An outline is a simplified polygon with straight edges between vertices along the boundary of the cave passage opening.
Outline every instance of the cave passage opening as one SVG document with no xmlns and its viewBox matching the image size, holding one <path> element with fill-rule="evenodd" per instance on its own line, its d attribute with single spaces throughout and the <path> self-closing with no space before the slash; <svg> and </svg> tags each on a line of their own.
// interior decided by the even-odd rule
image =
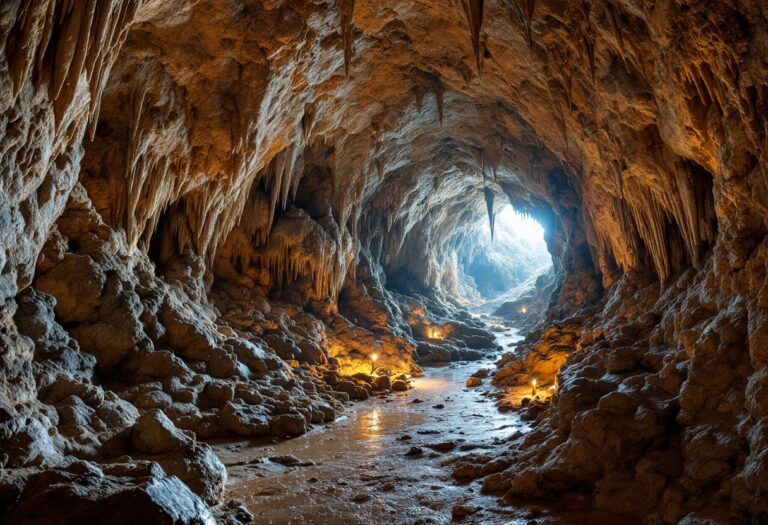
<svg viewBox="0 0 768 525">
<path fill-rule="evenodd" d="M 494 215 L 493 235 L 488 218 L 483 218 L 470 228 L 457 248 L 457 262 L 459 270 L 459 292 L 471 309 L 484 313 L 491 313 L 501 305 L 532 293 L 538 287 L 544 287 L 548 281 L 547 277 L 553 277 L 552 258 L 545 240 L 545 229 L 533 216 L 517 210 L 511 204 L 507 204 Z"/>
</svg>

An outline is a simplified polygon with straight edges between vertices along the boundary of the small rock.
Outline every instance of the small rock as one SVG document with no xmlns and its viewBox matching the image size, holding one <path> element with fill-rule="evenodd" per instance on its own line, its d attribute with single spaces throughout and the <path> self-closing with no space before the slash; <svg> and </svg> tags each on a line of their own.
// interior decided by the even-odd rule
<svg viewBox="0 0 768 525">
<path fill-rule="evenodd" d="M 454 506 L 452 510 L 452 519 L 455 521 L 460 521 L 466 517 L 476 513 L 480 509 L 476 508 L 471 508 L 460 504 Z"/>
<path fill-rule="evenodd" d="M 443 442 L 439 443 L 426 445 L 431 449 L 440 452 L 450 452 L 456 448 L 456 444 L 452 442 Z"/>
<path fill-rule="evenodd" d="M 393 391 L 407 391 L 408 389 L 408 383 L 404 380 L 398 379 L 392 383 L 391 387 Z"/>
<path fill-rule="evenodd" d="M 431 408 L 438 409 L 444 409 L 445 407 L 445 405 L 443 404 L 439 404 L 435 405 Z"/>
<path fill-rule="evenodd" d="M 216 516 L 217 520 L 217 523 L 224 523 L 231 522 L 233 518 L 237 523 L 252 523 L 254 518 L 250 511 L 248 510 L 243 501 L 230 499 L 223 507 L 222 512 L 230 520 L 224 519 L 220 516 Z"/>
<path fill-rule="evenodd" d="M 277 456 L 272 456 L 268 458 L 271 462 L 281 464 L 287 466 L 293 466 L 302 462 L 296 457 L 292 455 L 275 455 Z"/>
<path fill-rule="evenodd" d="M 477 377 L 470 377 L 466 382 L 466 386 L 468 387 L 472 387 L 479 386 L 483 384 L 483 380 Z"/>
<path fill-rule="evenodd" d="M 300 435 L 306 433 L 306 420 L 299 414 L 282 414 L 274 417 L 271 422 L 270 429 L 270 435 L 276 437 L 283 437 Z"/>
<path fill-rule="evenodd" d="M 352 497 L 352 501 L 358 503 L 362 503 L 367 501 L 371 499 L 371 495 L 364 493 L 359 493 Z"/>
<path fill-rule="evenodd" d="M 423 454 L 423 449 L 419 447 L 415 446 L 412 446 L 405 455 L 408 456 L 414 456 Z"/>
<path fill-rule="evenodd" d="M 379 391 L 389 391 L 392 387 L 392 383 L 388 375 L 383 375 L 375 378 L 373 382 L 373 386 L 374 390 Z"/>
</svg>

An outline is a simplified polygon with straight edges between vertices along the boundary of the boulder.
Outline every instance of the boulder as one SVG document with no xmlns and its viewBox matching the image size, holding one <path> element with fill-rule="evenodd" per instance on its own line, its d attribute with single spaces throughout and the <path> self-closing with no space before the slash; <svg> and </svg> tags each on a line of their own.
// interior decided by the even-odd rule
<svg viewBox="0 0 768 525">
<path fill-rule="evenodd" d="M 18 494 L 16 503 L 1 515 L 6 523 L 61 525 L 96 523 L 108 523 L 114 525 L 135 525 L 139 523 L 149 523 L 161 525 L 215 525 L 215 521 L 207 505 L 176 476 L 166 476 L 160 467 L 148 462 L 99 466 L 86 462 L 75 462 L 65 467 L 33 474 L 23 481 L 23 487 Z"/>
<path fill-rule="evenodd" d="M 140 452 L 151 454 L 162 454 L 178 450 L 191 443 L 191 439 L 174 425 L 162 410 L 151 410 L 141 415 L 134 426 L 131 435 L 131 445 Z"/>
</svg>

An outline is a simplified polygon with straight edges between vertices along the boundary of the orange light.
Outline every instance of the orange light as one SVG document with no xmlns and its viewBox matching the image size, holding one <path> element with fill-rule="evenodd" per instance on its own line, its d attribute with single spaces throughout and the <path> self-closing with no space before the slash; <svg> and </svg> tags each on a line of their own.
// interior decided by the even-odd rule
<svg viewBox="0 0 768 525">
<path fill-rule="evenodd" d="M 429 329 L 428 332 L 428 337 L 432 339 L 443 339 L 443 335 L 439 329 L 433 327 L 433 328 Z"/>
</svg>

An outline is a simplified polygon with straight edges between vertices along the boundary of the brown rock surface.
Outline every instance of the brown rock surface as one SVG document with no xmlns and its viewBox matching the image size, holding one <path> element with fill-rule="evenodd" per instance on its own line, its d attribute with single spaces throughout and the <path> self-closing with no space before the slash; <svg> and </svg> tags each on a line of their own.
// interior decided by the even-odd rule
<svg viewBox="0 0 768 525">
<path fill-rule="evenodd" d="M 577 491 L 594 493 L 593 505 L 661 523 L 766 521 L 768 349 L 767 281 L 768 9 L 763 1 L 483 1 L 346 2 L 179 0 L 9 0 L 0 7 L 0 467 L 4 468 L 2 520 L 30 522 L 48 517 L 85 522 L 110 510 L 128 522 L 152 515 L 159 522 L 211 522 L 221 480 L 199 461 L 173 467 L 183 482 L 147 462 L 108 463 L 132 449 L 187 457 L 192 437 L 296 435 L 337 416 L 346 400 L 370 397 L 375 385 L 353 375 L 382 372 L 398 392 L 409 387 L 397 374 L 419 374 L 419 362 L 478 359 L 495 347 L 493 336 L 458 306 L 455 248 L 501 198 L 541 220 L 554 261 L 554 286 L 541 322 L 513 356 L 503 358 L 492 382 L 502 388 L 538 380 L 557 388 L 551 401 L 526 408 L 535 428 L 503 452 L 507 470 L 487 468 L 484 487 L 514 497 L 552 497 Z M 209 471 L 214 489 L 198 486 Z"/>
</svg>

